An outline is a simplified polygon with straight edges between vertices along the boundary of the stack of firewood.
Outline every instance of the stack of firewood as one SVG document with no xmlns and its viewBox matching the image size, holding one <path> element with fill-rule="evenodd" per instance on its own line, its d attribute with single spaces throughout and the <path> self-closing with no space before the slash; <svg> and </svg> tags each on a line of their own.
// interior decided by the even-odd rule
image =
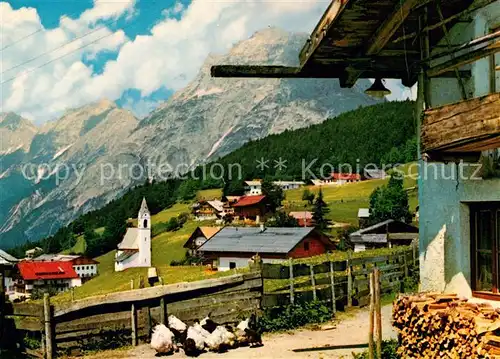
<svg viewBox="0 0 500 359">
<path fill-rule="evenodd" d="M 491 305 L 470 303 L 454 294 L 423 293 L 415 295 L 400 295 L 393 305 L 393 325 L 398 329 L 400 342 L 399 353 L 403 358 L 500 358 L 500 309 L 494 309 Z"/>
</svg>

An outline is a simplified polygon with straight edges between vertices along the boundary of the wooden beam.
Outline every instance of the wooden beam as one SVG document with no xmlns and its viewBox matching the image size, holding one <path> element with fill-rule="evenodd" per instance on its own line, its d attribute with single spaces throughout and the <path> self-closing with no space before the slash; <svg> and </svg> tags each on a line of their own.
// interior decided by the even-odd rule
<svg viewBox="0 0 500 359">
<path fill-rule="evenodd" d="M 305 46 L 302 49 L 299 56 L 301 67 L 303 67 L 325 38 L 329 30 L 344 8 L 345 9 L 350 4 L 351 0 L 332 0 L 330 4 L 320 20 L 311 34 L 311 35 Z"/>
<path fill-rule="evenodd" d="M 480 160 L 481 152 L 455 152 L 433 151 L 423 153 L 422 157 L 424 158 L 426 162 L 435 162 L 454 163 L 458 163 L 462 161 L 468 163 L 476 163 Z"/>
<path fill-rule="evenodd" d="M 211 67 L 211 77 L 250 77 L 273 78 L 279 78 L 296 77 L 300 70 L 301 69 L 297 67 L 275 66 L 242 65 L 217 65 Z"/>
<path fill-rule="evenodd" d="M 500 52 L 500 41 L 496 41 L 496 42 L 478 49 L 469 52 L 463 55 L 456 57 L 438 65 L 431 67 L 427 72 L 428 77 L 434 77 L 438 76 L 443 73 L 463 66 L 474 62 L 478 60 L 497 53 Z"/>
<path fill-rule="evenodd" d="M 496 39 L 500 38 L 500 30 L 477 38 L 463 44 L 457 45 L 452 46 L 452 49 L 445 51 L 436 53 L 425 59 L 427 61 L 438 59 L 443 57 L 455 54 L 464 50 L 466 50 L 479 45 L 491 42 Z"/>
<path fill-rule="evenodd" d="M 167 295 L 192 292 L 193 291 L 219 287 L 219 286 L 236 285 L 241 284 L 248 280 L 261 278 L 261 274 L 257 272 L 245 274 L 239 274 L 216 279 L 208 279 L 195 282 L 187 283 L 186 282 L 169 285 L 158 286 L 140 289 L 107 294 L 83 299 L 72 302 L 60 304 L 56 305 L 54 316 L 58 317 L 76 311 L 97 306 L 121 303 L 126 303 L 139 302 L 152 299 L 160 298 Z"/>
<path fill-rule="evenodd" d="M 430 0 L 405 0 L 402 4 L 395 9 L 392 14 L 388 16 L 384 22 L 377 30 L 369 42 L 369 45 L 363 55 L 374 55 L 380 53 L 403 23 L 411 12 L 417 5 L 421 5 L 424 2 L 430 2 Z M 345 87 L 352 87 L 361 75 L 363 71 L 353 71 L 348 74 L 345 84 L 344 82 Z"/>
<path fill-rule="evenodd" d="M 492 3 L 494 3 L 498 0 L 480 0 L 475 2 L 475 3 L 465 10 L 449 17 L 435 24 L 424 27 L 421 32 L 413 32 L 397 38 L 392 41 L 394 43 L 399 43 L 399 42 L 414 38 L 418 36 L 425 31 L 431 31 L 439 28 L 443 25 L 445 25 L 457 19 L 460 20 L 464 17 L 464 20 L 468 20 L 467 16 L 476 11 Z"/>
<path fill-rule="evenodd" d="M 467 99 L 467 95 L 464 83 L 457 68 L 455 66 L 454 70 L 456 77 L 460 87 L 462 100 L 466 100 Z M 449 47 L 450 51 L 452 47 L 448 29 L 446 24 L 441 25 L 444 35 L 444 37 L 446 42 Z M 440 19 L 442 21 L 444 20 L 444 16 L 443 16 L 439 2 L 436 2 L 436 9 Z M 451 59 L 455 59 L 455 58 L 454 54 L 451 54 Z"/>
<path fill-rule="evenodd" d="M 463 152 L 468 151 L 475 152 L 498 147 L 498 138 L 500 138 L 500 93 L 496 93 L 490 95 L 432 109 L 425 111 L 423 123 L 421 130 L 421 140 L 422 152 Z"/>
</svg>

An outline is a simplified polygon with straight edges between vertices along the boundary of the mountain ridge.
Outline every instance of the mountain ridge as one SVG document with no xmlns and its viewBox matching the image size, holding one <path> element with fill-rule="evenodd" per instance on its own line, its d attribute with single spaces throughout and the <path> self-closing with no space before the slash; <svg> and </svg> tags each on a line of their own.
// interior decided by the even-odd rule
<svg viewBox="0 0 500 359">
<path fill-rule="evenodd" d="M 360 81 L 351 89 L 340 89 L 338 81 L 329 79 L 219 79 L 210 77 L 210 66 L 218 63 L 241 64 L 271 64 L 290 65 L 297 61 L 299 52 L 308 35 L 291 33 L 271 28 L 256 33 L 248 40 L 241 41 L 225 54 L 208 56 L 196 77 L 187 85 L 141 120 L 109 100 L 103 100 L 67 111 L 57 120 L 40 127 L 29 145 L 12 153 L 0 156 L 0 161 L 6 165 L 0 180 L 0 220 L 4 225 L 0 230 L 0 246 L 8 246 L 27 240 L 34 240 L 48 235 L 81 214 L 100 207 L 123 194 L 130 188 L 153 178 L 160 179 L 160 171 L 164 165 L 184 170 L 225 155 L 247 142 L 286 130 L 311 126 L 346 111 L 380 102 L 364 94 L 368 81 Z M 34 169 L 31 177 L 27 180 L 20 171 L 26 164 Z"/>
</svg>

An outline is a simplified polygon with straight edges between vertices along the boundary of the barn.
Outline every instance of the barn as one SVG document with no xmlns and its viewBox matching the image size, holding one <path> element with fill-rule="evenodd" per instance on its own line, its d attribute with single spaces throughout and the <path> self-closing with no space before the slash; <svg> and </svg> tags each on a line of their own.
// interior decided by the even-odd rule
<svg viewBox="0 0 500 359">
<path fill-rule="evenodd" d="M 205 264 L 211 264 L 221 271 L 239 268 L 247 267 L 252 256 L 258 253 L 264 263 L 285 260 L 291 258 L 303 258 L 323 254 L 332 249 L 334 245 L 325 235 L 313 228 L 303 227 L 293 227 L 289 228 L 273 227 L 226 227 L 221 230 L 199 248 L 203 255 Z"/>
</svg>

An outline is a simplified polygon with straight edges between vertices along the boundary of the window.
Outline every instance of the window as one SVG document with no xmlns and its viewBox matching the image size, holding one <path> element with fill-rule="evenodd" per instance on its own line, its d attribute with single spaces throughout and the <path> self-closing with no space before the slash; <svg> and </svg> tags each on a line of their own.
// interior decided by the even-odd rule
<svg viewBox="0 0 500 359">
<path fill-rule="evenodd" d="M 309 243 L 310 242 L 305 241 L 307 242 L 304 242 L 304 249 L 305 251 L 309 251 L 310 248 Z"/>
<path fill-rule="evenodd" d="M 146 228 L 148 227 L 148 221 L 146 218 L 143 223 L 143 227 Z"/>
<path fill-rule="evenodd" d="M 473 205 L 471 205 L 471 235 L 472 287 L 475 292 L 485 292 L 498 293 L 500 286 L 499 266 L 500 262 L 500 202 L 492 202 Z"/>
<path fill-rule="evenodd" d="M 231 269 L 235 269 L 236 267 L 236 263 L 234 262 L 229 262 L 229 268 Z"/>
</svg>

